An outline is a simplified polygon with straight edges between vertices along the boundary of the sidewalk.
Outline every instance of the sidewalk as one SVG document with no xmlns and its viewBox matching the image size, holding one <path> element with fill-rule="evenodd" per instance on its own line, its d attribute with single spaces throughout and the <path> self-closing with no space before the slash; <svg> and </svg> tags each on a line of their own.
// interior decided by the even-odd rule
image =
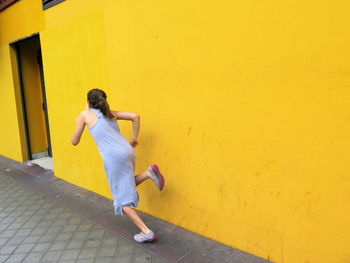
<svg viewBox="0 0 350 263">
<path fill-rule="evenodd" d="M 30 262 L 34 263 L 43 262 L 106 263 L 110 262 L 131 263 L 164 263 L 168 262 L 191 263 L 201 262 L 260 263 L 267 263 L 268 261 L 254 256 L 206 238 L 143 213 L 141 215 L 147 225 L 157 233 L 156 242 L 144 244 L 138 244 L 133 241 L 133 235 L 139 231 L 125 216 L 114 216 L 113 211 L 113 202 L 108 199 L 54 177 L 53 173 L 38 166 L 19 163 L 0 155 L 0 262 Z"/>
</svg>

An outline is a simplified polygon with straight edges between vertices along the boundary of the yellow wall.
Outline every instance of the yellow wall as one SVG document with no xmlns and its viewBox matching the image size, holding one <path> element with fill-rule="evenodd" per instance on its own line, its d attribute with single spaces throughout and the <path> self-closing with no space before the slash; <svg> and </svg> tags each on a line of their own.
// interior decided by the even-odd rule
<svg viewBox="0 0 350 263">
<path fill-rule="evenodd" d="M 3 25 L 0 31 L 0 45 L 8 45 L 8 43 L 40 31 L 45 27 L 45 18 L 44 14 L 42 10 L 42 1 L 36 0 L 21 0 L 10 6 L 0 13 L 0 24 Z"/>
<path fill-rule="evenodd" d="M 350 215 L 349 172 L 350 94 L 349 6 L 345 0 L 333 2 L 297 1 L 197 1 L 105 1 L 98 8 L 92 0 L 68 0 L 44 12 L 46 29 L 40 30 L 54 161 L 56 176 L 111 198 L 99 154 L 86 129 L 79 147 L 71 146 L 69 140 L 74 127 L 74 119 L 86 105 L 86 92 L 93 87 L 105 89 L 113 109 L 135 111 L 141 114 L 140 144 L 136 149 L 137 172 L 141 172 L 154 162 L 158 163 L 166 175 L 166 188 L 161 194 L 150 181 L 140 187 L 141 210 L 211 238 L 276 262 L 297 263 L 350 262 Z M 126 137 L 130 136 L 130 123 L 119 122 Z"/>
<path fill-rule="evenodd" d="M 1 154 L 18 161 L 22 161 L 22 152 L 19 133 L 19 129 L 17 117 L 17 111 L 15 101 L 15 91 L 13 87 L 13 79 L 11 66 L 10 51 L 9 47 L 4 45 L 0 47 L 0 88 L 1 100 L 0 107 L 1 117 L 0 140 L 0 154 Z"/>
<path fill-rule="evenodd" d="M 1 52 L 0 59 L 0 86 L 2 101 L 0 104 L 1 117 L 0 142 L 0 154 L 10 157 L 18 161 L 22 161 L 27 159 L 27 153 L 24 129 L 18 77 L 18 73 L 16 69 L 17 63 L 14 49 L 10 48 L 9 43 L 18 39 L 40 31 L 45 27 L 45 18 L 42 9 L 42 5 L 40 1 L 26 0 L 21 0 L 10 6 L 0 13 L 0 25 L 7 25 L 1 27 L 0 34 L 0 48 Z"/>
</svg>

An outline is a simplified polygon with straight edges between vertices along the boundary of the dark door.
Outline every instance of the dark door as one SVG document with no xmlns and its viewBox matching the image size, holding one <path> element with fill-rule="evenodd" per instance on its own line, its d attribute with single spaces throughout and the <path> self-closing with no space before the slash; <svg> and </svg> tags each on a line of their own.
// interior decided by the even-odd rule
<svg viewBox="0 0 350 263">
<path fill-rule="evenodd" d="M 14 43 L 16 51 L 22 101 L 23 113 L 24 118 L 28 153 L 28 159 L 33 159 L 48 156 L 52 157 L 52 153 L 48 117 L 46 95 L 44 81 L 43 67 L 39 35 L 38 34 Z"/>
</svg>

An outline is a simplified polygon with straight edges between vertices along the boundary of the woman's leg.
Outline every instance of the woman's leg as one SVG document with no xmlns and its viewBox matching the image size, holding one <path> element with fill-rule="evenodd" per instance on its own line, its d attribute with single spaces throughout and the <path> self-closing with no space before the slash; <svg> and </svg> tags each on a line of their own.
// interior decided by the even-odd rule
<svg viewBox="0 0 350 263">
<path fill-rule="evenodd" d="M 147 169 L 146 171 L 140 174 L 135 176 L 135 180 L 136 186 L 137 186 L 141 183 L 145 181 L 147 179 L 152 178 L 152 176 Z"/>
<path fill-rule="evenodd" d="M 122 209 L 123 211 L 130 219 L 141 231 L 142 233 L 146 234 L 150 231 L 148 227 L 145 225 L 143 221 L 134 209 L 129 206 L 123 206 Z"/>
</svg>

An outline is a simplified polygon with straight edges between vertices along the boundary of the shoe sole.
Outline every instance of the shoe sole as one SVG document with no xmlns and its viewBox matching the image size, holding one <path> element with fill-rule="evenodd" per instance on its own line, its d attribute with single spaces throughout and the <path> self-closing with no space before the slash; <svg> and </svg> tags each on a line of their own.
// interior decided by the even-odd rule
<svg viewBox="0 0 350 263">
<path fill-rule="evenodd" d="M 156 175 L 157 177 L 158 175 L 160 185 L 159 186 L 159 190 L 161 191 L 164 187 L 165 181 L 163 176 L 160 172 L 158 166 L 155 164 L 154 163 L 151 167 L 153 171 Z"/>
<path fill-rule="evenodd" d="M 134 239 L 135 242 L 140 243 L 145 243 L 154 241 L 156 239 L 156 235 L 154 234 L 153 238 L 148 240 L 138 241 Z"/>
</svg>

